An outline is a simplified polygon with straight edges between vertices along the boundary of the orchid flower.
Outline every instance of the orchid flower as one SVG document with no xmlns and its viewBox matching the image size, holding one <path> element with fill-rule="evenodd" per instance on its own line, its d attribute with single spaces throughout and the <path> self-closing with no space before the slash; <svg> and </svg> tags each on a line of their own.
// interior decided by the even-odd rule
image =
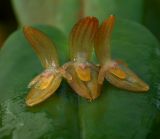
<svg viewBox="0 0 160 139">
<path fill-rule="evenodd" d="M 103 83 L 104 79 L 104 78 L 113 85 L 119 88 L 120 88 L 132 91 L 147 91 L 149 90 L 149 86 L 143 81 L 133 72 L 126 66 L 128 65 L 123 63 L 125 62 L 120 62 L 112 59 L 111 56 L 110 46 L 111 34 L 113 27 L 115 19 L 115 17 L 114 16 L 110 16 L 109 18 L 102 23 L 97 32 L 95 38 L 95 49 L 96 55 L 100 63 L 100 69 L 98 79 L 98 83 L 101 84 Z"/>
<path fill-rule="evenodd" d="M 53 94 L 58 88 L 59 87 L 62 80 L 62 77 L 68 78 L 68 80 L 71 78 L 69 74 L 68 74 L 61 68 L 59 66 L 58 56 L 55 48 L 53 43 L 45 34 L 38 30 L 34 28 L 30 27 L 24 27 L 23 31 L 26 38 L 30 43 L 32 47 L 38 56 L 41 62 L 41 63 L 45 69 L 42 73 L 37 76 L 29 83 L 28 87 L 31 88 L 28 95 L 26 99 L 26 103 L 28 106 L 32 106 L 37 104 L 45 100 Z"/>
<path fill-rule="evenodd" d="M 100 92 L 101 86 L 97 81 L 99 68 L 92 64 L 88 61 L 90 58 L 93 50 L 94 36 L 98 28 L 98 20 L 93 17 L 87 17 L 80 20 L 73 28 L 70 35 L 70 47 L 71 61 L 66 63 L 60 67 L 57 54 L 56 49 L 53 43 L 45 34 L 38 30 L 34 28 L 30 27 L 24 27 L 23 31 L 26 38 L 30 43 L 32 47 L 38 56 L 42 64 L 45 69 L 41 74 L 37 76 L 29 83 L 28 87 L 31 88 L 29 93 L 26 99 L 26 104 L 29 106 L 33 106 L 45 100 L 53 94 L 59 87 L 63 77 L 64 77 L 77 94 L 87 99 L 92 100 L 99 96 Z"/>
<path fill-rule="evenodd" d="M 67 70 L 72 76 L 72 80 L 67 80 L 70 85 L 74 90 L 77 94 L 85 98 L 90 100 L 94 100 L 96 98 L 100 95 L 101 86 L 102 85 L 98 84 L 98 74 L 99 68 L 90 62 L 90 57 L 91 57 L 94 46 L 94 38 L 96 31 L 97 33 L 98 26 L 98 22 L 97 18 L 93 17 L 88 17 L 81 19 L 73 28 L 71 32 L 69 41 L 70 53 L 70 57 L 71 61 L 66 65 L 68 66 Z"/>
<path fill-rule="evenodd" d="M 110 47 L 110 39 L 115 17 L 110 15 L 109 19 L 105 20 L 99 28 L 99 23 L 96 17 L 87 17 L 83 18 L 77 22 L 74 26 L 70 34 L 69 42 L 70 54 L 70 61 L 61 66 L 60 67 L 56 49 L 52 41 L 43 33 L 37 29 L 30 27 L 24 27 L 23 31 L 25 36 L 38 56 L 44 68 L 44 71 L 38 75 L 30 82 L 28 86 L 30 89 L 29 93 L 26 99 L 26 104 L 29 106 L 33 106 L 45 100 L 53 94 L 54 94 L 60 85 L 63 77 L 65 78 L 69 84 L 77 94 L 91 101 L 95 99 L 100 95 L 101 89 L 104 79 L 105 79 L 115 86 L 121 88 L 133 91 L 147 91 L 150 87 L 144 82 L 124 64 L 115 60 L 111 60 Z M 95 49 L 96 55 L 100 63 L 100 66 L 93 64 L 90 59 L 92 55 L 93 49 Z"/>
</svg>

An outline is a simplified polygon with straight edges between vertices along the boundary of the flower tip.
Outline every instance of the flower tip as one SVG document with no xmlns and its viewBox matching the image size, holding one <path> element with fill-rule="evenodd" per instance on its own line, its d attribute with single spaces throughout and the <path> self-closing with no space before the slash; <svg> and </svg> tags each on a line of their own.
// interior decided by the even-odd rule
<svg viewBox="0 0 160 139">
<path fill-rule="evenodd" d="M 110 25 L 112 28 L 115 21 L 115 16 L 113 15 L 111 15 L 108 20 L 109 27 Z"/>
<path fill-rule="evenodd" d="M 26 97 L 25 101 L 26 105 L 30 107 L 34 106 L 40 103 L 41 101 L 40 100 L 35 98 L 36 97 L 30 94 Z"/>
<path fill-rule="evenodd" d="M 90 20 L 94 20 L 98 21 L 98 19 L 96 17 L 92 16 L 87 16 L 86 19 Z M 84 17 L 84 19 L 85 19 L 85 18 Z"/>
<path fill-rule="evenodd" d="M 81 22 L 78 22 L 83 24 L 82 30 L 85 24 L 86 25 L 87 25 L 92 27 L 92 31 L 96 31 L 96 30 L 98 26 L 99 22 L 97 18 L 93 16 L 89 16 L 84 18 L 83 19 L 82 17 Z M 94 24 L 93 25 L 93 26 L 90 25 Z"/>
<path fill-rule="evenodd" d="M 116 15 L 112 14 L 111 13 L 110 18 L 114 18 L 113 19 L 116 17 L 114 16 Z"/>
<path fill-rule="evenodd" d="M 145 84 L 142 89 L 142 91 L 148 91 L 150 89 L 149 85 Z"/>
<path fill-rule="evenodd" d="M 98 24 L 98 22 L 99 22 L 97 18 L 93 16 L 86 16 L 88 17 L 81 18 L 77 24 L 75 25 L 79 24 L 78 25 L 82 24 L 80 25 L 84 24 L 83 25 L 87 24 L 91 24 L 92 23 Z"/>
<path fill-rule="evenodd" d="M 25 102 L 27 106 L 31 107 L 35 105 L 31 99 L 26 99 L 26 102 Z"/>
<path fill-rule="evenodd" d="M 150 88 L 145 82 L 140 79 L 137 78 L 137 82 L 135 84 L 133 83 L 131 87 L 131 91 L 140 92 L 147 92 Z M 135 87 L 135 91 L 134 88 L 132 91 L 132 86 Z"/>
<path fill-rule="evenodd" d="M 141 79 L 141 83 L 140 81 L 139 83 L 136 90 L 134 91 L 139 92 L 146 92 L 150 89 L 149 85 L 148 85 L 143 81 Z"/>
<path fill-rule="evenodd" d="M 42 101 L 38 101 L 32 98 L 26 98 L 25 102 L 28 107 L 32 107 L 40 103 Z"/>
<path fill-rule="evenodd" d="M 41 102 L 42 100 L 43 99 L 39 99 L 41 98 L 36 96 L 39 94 L 38 91 L 37 91 L 33 89 L 33 91 L 31 88 L 31 92 L 27 95 L 25 102 L 27 106 L 31 107 Z"/>
</svg>

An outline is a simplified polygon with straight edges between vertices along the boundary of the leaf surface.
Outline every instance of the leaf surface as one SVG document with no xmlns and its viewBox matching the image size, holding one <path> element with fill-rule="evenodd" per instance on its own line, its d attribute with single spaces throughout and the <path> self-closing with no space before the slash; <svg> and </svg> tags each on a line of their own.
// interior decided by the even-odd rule
<svg viewBox="0 0 160 139">
<path fill-rule="evenodd" d="M 29 109 L 25 104 L 25 98 L 28 92 L 27 85 L 31 79 L 42 71 L 42 67 L 38 59 L 27 41 L 24 37 L 22 30 L 18 30 L 9 37 L 0 53 L 0 134 L 0 138 L 26 139 L 30 138 L 35 139 L 44 139 L 48 138 L 61 139 L 59 138 L 68 139 L 117 139 L 121 138 L 126 139 L 158 139 L 159 135 L 159 128 L 160 121 L 159 117 L 160 103 L 159 95 L 160 97 L 159 82 L 160 76 L 159 72 L 160 66 L 160 50 L 159 44 L 153 35 L 141 25 L 128 21 L 118 19 L 116 23 L 111 42 L 111 46 L 112 54 L 115 59 L 121 59 L 126 62 L 131 69 L 150 85 L 150 89 L 148 93 L 134 93 L 118 89 L 111 85 L 105 80 L 101 96 L 94 101 L 90 102 L 76 95 L 66 82 L 64 80 L 61 86 L 55 94 L 43 103 Z M 34 26 L 44 32 L 52 39 L 56 46 L 60 59 L 61 64 L 68 61 L 68 50 L 67 39 L 60 31 L 55 28 L 46 26 Z"/>
<path fill-rule="evenodd" d="M 41 0 L 22 0 L 12 0 L 12 2 L 14 9 L 15 13 L 20 24 L 21 25 L 41 24 L 53 25 L 57 27 L 63 31 L 64 32 L 68 34 L 74 23 L 80 18 L 86 16 L 94 16 L 98 17 L 101 21 L 105 19 L 111 14 L 115 14 L 116 16 L 132 20 L 139 22 L 142 22 L 144 9 L 143 8 L 144 4 L 144 0 L 129 0 L 131 1 L 124 0 L 118 1 L 120 0 L 45 0 L 47 1 Z"/>
</svg>

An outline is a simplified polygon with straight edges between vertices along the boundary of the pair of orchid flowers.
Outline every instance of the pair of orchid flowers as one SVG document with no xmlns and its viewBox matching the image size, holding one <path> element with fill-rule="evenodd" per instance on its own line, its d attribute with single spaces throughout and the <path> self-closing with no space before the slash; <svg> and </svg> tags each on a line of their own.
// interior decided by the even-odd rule
<svg viewBox="0 0 160 139">
<path fill-rule="evenodd" d="M 38 56 L 42 64 L 45 69 L 42 73 L 35 77 L 28 85 L 30 89 L 29 93 L 26 99 L 26 103 L 28 106 L 32 106 L 42 102 L 52 95 L 57 90 L 60 85 L 62 78 L 65 78 L 69 84 L 77 94 L 89 100 L 93 100 L 97 98 L 100 94 L 102 85 L 104 80 L 105 79 L 113 85 L 119 88 L 126 89 L 132 91 L 147 91 L 150 87 L 144 82 L 123 63 L 115 60 L 112 60 L 110 52 L 110 39 L 115 19 L 115 16 L 111 16 L 100 25 L 96 17 L 87 17 L 83 18 L 77 22 L 74 26 L 70 34 L 69 42 L 70 54 L 70 61 L 61 66 L 59 65 L 58 56 L 56 50 L 53 43 L 45 34 L 38 30 L 34 28 L 25 26 L 23 30 L 25 36 Z M 100 63 L 98 66 L 90 62 L 90 59 L 92 54 L 93 48 Z"/>
</svg>

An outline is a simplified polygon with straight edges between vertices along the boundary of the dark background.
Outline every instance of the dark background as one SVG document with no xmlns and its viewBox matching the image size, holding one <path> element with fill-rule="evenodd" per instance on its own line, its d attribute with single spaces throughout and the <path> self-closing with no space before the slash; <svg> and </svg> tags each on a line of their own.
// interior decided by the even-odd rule
<svg viewBox="0 0 160 139">
<path fill-rule="evenodd" d="M 18 24 L 16 20 L 16 18 L 14 14 L 10 0 L 0 0 L 0 46 L 2 46 L 2 45 L 5 40 L 9 35 L 12 32 L 17 28 Z"/>
</svg>

